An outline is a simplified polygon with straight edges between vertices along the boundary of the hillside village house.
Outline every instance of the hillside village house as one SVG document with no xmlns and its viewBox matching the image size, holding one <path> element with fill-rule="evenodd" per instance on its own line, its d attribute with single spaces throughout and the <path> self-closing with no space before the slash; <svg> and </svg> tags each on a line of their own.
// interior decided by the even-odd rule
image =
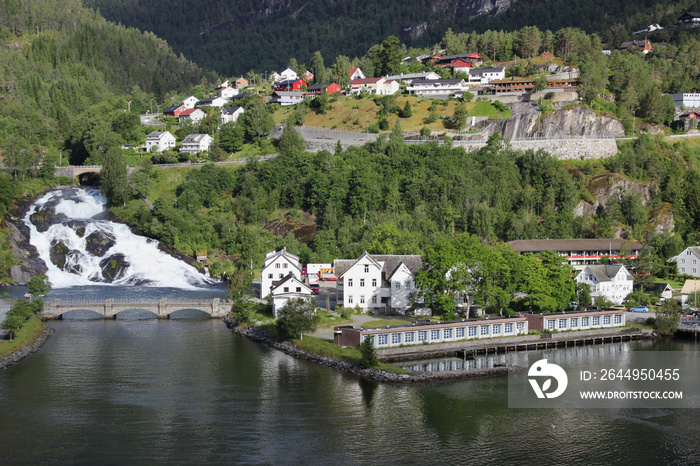
<svg viewBox="0 0 700 466">
<path fill-rule="evenodd" d="M 181 102 L 181 105 L 183 105 L 189 109 L 195 108 L 196 105 L 199 100 L 194 96 L 191 95 L 185 99 Z"/>
<path fill-rule="evenodd" d="M 299 298 L 309 300 L 313 300 L 311 289 L 307 286 L 299 279 L 295 277 L 291 271 L 287 276 L 279 280 L 273 282 L 270 293 L 273 317 L 277 317 L 278 311 L 287 304 L 290 299 Z"/>
<path fill-rule="evenodd" d="M 694 307 L 696 306 L 698 294 L 700 293 L 700 280 L 686 280 L 681 290 L 681 302 L 684 304 L 690 304 Z"/>
<path fill-rule="evenodd" d="M 286 251 L 286 247 L 279 251 L 271 251 L 266 254 L 264 265 L 262 269 L 261 280 L 261 298 L 268 297 L 273 286 L 273 282 L 278 281 L 286 277 L 291 273 L 297 281 L 301 281 L 301 264 L 298 256 L 292 254 Z"/>
<path fill-rule="evenodd" d="M 297 73 L 288 67 L 287 69 L 280 73 L 280 80 L 288 80 L 295 81 L 299 79 L 299 77 Z"/>
<path fill-rule="evenodd" d="M 216 94 L 217 96 L 225 99 L 229 99 L 238 94 L 238 89 L 234 87 L 230 86 L 228 86 L 224 88 L 218 89 Z"/>
<path fill-rule="evenodd" d="M 188 109 L 188 107 L 183 104 L 177 104 L 179 105 L 174 105 L 163 110 L 163 116 L 168 117 L 179 117 L 180 114 Z"/>
<path fill-rule="evenodd" d="M 241 89 L 247 87 L 249 84 L 248 80 L 242 77 L 241 77 L 237 79 L 236 78 L 235 84 L 234 82 L 236 88 L 239 89 Z"/>
<path fill-rule="evenodd" d="M 273 71 L 270 75 L 268 79 L 269 82 L 271 83 L 275 83 L 282 79 L 280 75 L 277 72 Z"/>
<path fill-rule="evenodd" d="M 239 117 L 244 113 L 243 107 L 238 106 L 234 107 L 223 107 L 221 110 L 221 123 L 223 124 L 231 122 L 236 122 Z"/>
<path fill-rule="evenodd" d="M 311 96 L 319 95 L 323 93 L 329 94 L 338 93 L 342 92 L 342 88 L 338 84 L 334 83 L 322 83 L 320 84 L 316 84 L 312 85 L 307 88 L 307 95 L 313 95 Z"/>
<path fill-rule="evenodd" d="M 479 84 L 487 84 L 492 81 L 505 79 L 505 68 L 472 68 L 468 70 L 469 76 L 469 82 Z"/>
<path fill-rule="evenodd" d="M 213 138 L 207 134 L 189 134 L 183 140 L 181 145 L 179 151 L 195 155 L 201 152 L 208 152 L 213 141 Z"/>
<path fill-rule="evenodd" d="M 148 153 L 154 150 L 158 153 L 160 153 L 166 150 L 174 148 L 176 143 L 176 138 L 170 132 L 166 131 L 162 132 L 158 131 L 154 131 L 147 135 L 146 142 L 146 149 Z"/>
<path fill-rule="evenodd" d="M 193 123 L 198 123 L 207 115 L 203 111 L 198 108 L 188 109 L 180 113 L 178 117 L 178 122 L 182 123 L 186 121 L 190 121 Z"/>
<path fill-rule="evenodd" d="M 675 262 L 676 264 L 678 273 L 688 275 L 695 277 L 700 277 L 700 246 L 691 246 L 693 247 L 688 247 L 679 254 L 668 261 L 671 262 Z"/>
<path fill-rule="evenodd" d="M 362 71 L 359 67 L 352 67 L 354 68 L 350 68 L 349 72 L 350 80 L 361 79 L 365 79 L 365 76 L 366 77 Z"/>
<path fill-rule="evenodd" d="M 411 73 L 395 75 L 385 76 L 385 79 L 388 80 L 398 81 L 400 85 L 402 83 L 410 84 L 416 80 L 433 80 L 440 79 L 440 75 L 431 71 L 429 72 L 415 73 Z"/>
<path fill-rule="evenodd" d="M 397 81 L 391 80 L 390 81 L 383 77 L 377 78 L 368 78 L 351 80 L 349 84 L 351 88 L 351 94 L 357 94 L 363 91 L 365 91 L 371 94 L 384 95 L 392 95 L 400 90 L 400 86 Z"/>
<path fill-rule="evenodd" d="M 550 250 L 556 252 L 560 255 L 566 257 L 568 263 L 578 270 L 582 270 L 587 265 L 596 265 L 602 258 L 617 259 L 625 258 L 634 259 L 639 257 L 643 245 L 637 242 L 614 238 L 606 239 L 557 239 L 535 240 L 515 240 L 507 243 L 518 253 L 531 253 L 538 258 L 543 251 Z"/>
<path fill-rule="evenodd" d="M 595 299 L 600 296 L 604 297 L 615 304 L 622 304 L 624 300 L 633 290 L 633 277 L 624 265 L 618 264 L 614 265 L 591 265 L 587 266 L 576 276 L 575 282 L 589 285 L 591 297 Z"/>
<path fill-rule="evenodd" d="M 677 109 L 685 108 L 687 109 L 696 108 L 700 108 L 700 93 L 696 92 L 691 93 L 686 93 L 670 94 L 674 101 L 674 103 Z"/>
<path fill-rule="evenodd" d="M 679 18 L 676 22 L 677 25 L 681 25 L 689 27 L 700 27 L 700 12 L 687 12 L 682 15 Z"/>
<path fill-rule="evenodd" d="M 621 50 L 636 50 L 640 51 L 644 54 L 648 54 L 652 49 L 652 44 L 650 40 L 646 39 L 642 40 L 637 40 L 622 42 L 618 48 Z"/>
<path fill-rule="evenodd" d="M 303 87 L 308 87 L 308 83 L 301 79 L 297 79 L 293 80 L 284 80 L 279 82 L 275 84 L 274 91 L 301 91 Z"/>
<path fill-rule="evenodd" d="M 218 96 L 217 97 L 213 97 L 200 100 L 196 105 L 198 107 L 212 106 L 213 107 L 222 107 L 231 99 Z"/>
<path fill-rule="evenodd" d="M 454 96 L 458 97 L 469 91 L 469 86 L 464 79 L 432 79 L 428 80 L 414 80 L 407 88 L 410 95 L 415 95 L 424 98 L 438 98 L 443 99 L 449 96 Z"/>
<path fill-rule="evenodd" d="M 270 103 L 278 103 L 283 106 L 294 105 L 304 101 L 306 95 L 302 92 L 294 91 L 274 91 Z"/>
<path fill-rule="evenodd" d="M 414 277 L 417 270 L 422 267 L 422 260 L 420 255 L 374 255 L 364 252 L 358 259 L 352 260 L 338 259 L 334 261 L 334 268 L 335 274 L 338 279 L 336 283 L 336 302 L 346 308 L 353 308 L 357 306 L 364 311 L 405 313 L 411 305 L 410 298 L 416 289 Z"/>
</svg>

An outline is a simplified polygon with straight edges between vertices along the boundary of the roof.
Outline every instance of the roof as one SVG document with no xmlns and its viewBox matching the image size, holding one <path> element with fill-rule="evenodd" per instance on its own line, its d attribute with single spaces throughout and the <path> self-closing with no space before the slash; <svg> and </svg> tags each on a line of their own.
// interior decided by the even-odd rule
<svg viewBox="0 0 700 466">
<path fill-rule="evenodd" d="M 352 67 L 354 68 L 350 68 L 349 73 L 350 76 L 352 76 L 356 71 L 360 69 L 359 67 Z"/>
<path fill-rule="evenodd" d="M 611 281 L 619 272 L 625 266 L 620 264 L 616 264 L 612 265 L 591 265 L 587 266 L 583 271 L 588 270 L 601 282 Z M 627 274 L 631 277 L 628 271 Z"/>
<path fill-rule="evenodd" d="M 180 113 L 180 116 L 187 116 L 192 114 L 197 111 L 204 113 L 199 108 L 195 108 L 193 109 L 188 109 Z"/>
<path fill-rule="evenodd" d="M 178 104 L 169 107 L 163 110 L 163 113 L 172 113 L 172 112 L 185 105 L 181 104 Z"/>
<path fill-rule="evenodd" d="M 283 278 L 279 280 L 272 282 L 271 293 L 285 284 L 287 284 L 292 281 L 296 281 L 297 282 L 306 289 L 307 293 L 305 293 L 310 295 L 311 289 L 302 282 L 300 280 L 296 279 L 292 272 L 290 272 Z"/>
<path fill-rule="evenodd" d="M 154 139 L 159 139 L 167 134 L 171 134 L 167 131 L 155 131 L 153 132 L 152 132 L 147 135 L 147 139 L 151 139 L 156 138 Z"/>
<path fill-rule="evenodd" d="M 614 238 L 608 239 L 551 239 L 529 240 L 518 240 L 507 242 L 516 252 L 538 252 L 548 250 L 560 252 L 573 251 L 588 251 L 617 250 L 621 249 L 623 245 L 629 249 L 641 249 L 643 245 L 637 242 Z"/>
<path fill-rule="evenodd" d="M 221 114 L 232 115 L 236 113 L 237 111 L 242 110 L 242 107 L 238 106 L 234 107 L 223 107 L 221 110 Z"/>
<path fill-rule="evenodd" d="M 294 264 L 297 268 L 301 269 L 300 263 L 299 261 L 299 257 L 295 255 L 288 252 L 285 247 L 278 251 L 272 251 L 267 253 L 265 257 L 265 266 L 278 257 L 284 257 L 290 262 Z"/>
<path fill-rule="evenodd" d="M 700 280 L 686 280 L 681 290 L 681 295 L 686 295 L 700 291 Z"/>
<path fill-rule="evenodd" d="M 429 72 L 415 73 L 411 73 L 396 75 L 386 76 L 385 78 L 389 80 L 396 80 L 415 79 L 413 80 L 420 79 L 430 79 L 426 77 L 430 75 L 435 75 L 439 77 L 437 73 L 431 71 Z"/>
<path fill-rule="evenodd" d="M 623 42 L 621 43 L 619 48 L 628 48 L 634 45 L 634 46 L 639 47 L 644 47 L 647 43 L 651 44 L 651 42 L 647 39 L 643 39 L 645 40 L 636 40 Z"/>
<path fill-rule="evenodd" d="M 465 81 L 463 80 L 465 79 L 458 78 L 454 79 L 418 79 L 413 81 L 412 85 L 421 84 L 457 84 Z"/>
<path fill-rule="evenodd" d="M 336 259 L 334 262 L 334 272 L 336 277 L 341 277 L 355 264 L 363 258 L 367 257 L 371 260 L 379 264 L 383 263 L 383 267 L 382 271 L 385 279 L 390 278 L 400 266 L 403 262 L 413 275 L 422 267 L 422 259 L 420 255 L 376 255 L 365 252 L 357 259 Z"/>
<path fill-rule="evenodd" d="M 304 82 L 306 82 L 301 79 L 289 79 L 287 80 L 281 81 L 275 85 L 279 86 L 290 86 L 300 81 Z"/>
<path fill-rule="evenodd" d="M 354 84 L 372 84 L 377 82 L 384 78 L 380 77 L 378 78 L 365 78 L 350 80 L 350 84 L 356 85 Z"/>
<path fill-rule="evenodd" d="M 193 134 L 189 134 L 183 139 L 183 143 L 198 143 L 200 142 L 208 136 L 210 138 L 212 137 L 207 134 L 197 133 Z"/>
<path fill-rule="evenodd" d="M 335 83 L 318 83 L 320 84 L 315 84 L 308 87 L 307 90 L 309 91 L 322 90 L 327 88 L 333 84 Z"/>
<path fill-rule="evenodd" d="M 304 97 L 304 93 L 299 91 L 274 91 L 274 94 L 280 97 L 285 96 L 289 97 L 294 96 Z"/>
<path fill-rule="evenodd" d="M 469 72 L 470 72 L 470 74 L 489 72 L 501 72 L 505 69 L 503 68 L 471 68 Z"/>
</svg>

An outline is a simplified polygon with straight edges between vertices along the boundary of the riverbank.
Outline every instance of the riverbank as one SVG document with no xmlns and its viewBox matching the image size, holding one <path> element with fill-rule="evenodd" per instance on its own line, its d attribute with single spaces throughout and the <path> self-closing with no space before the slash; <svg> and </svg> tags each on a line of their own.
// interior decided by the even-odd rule
<svg viewBox="0 0 700 466">
<path fill-rule="evenodd" d="M 54 332 L 54 329 L 39 320 L 35 317 L 31 317 L 37 322 L 32 322 L 33 328 L 28 325 L 16 333 L 19 337 L 12 341 L 20 345 L 5 354 L 0 354 L 0 372 L 18 363 L 30 355 L 38 351 L 46 342 Z M 9 340 L 3 340 L 0 344 L 0 353 L 2 353 L 3 343 L 10 343 Z M 26 328 L 26 334 L 22 333 Z"/>
<path fill-rule="evenodd" d="M 356 365 L 340 359 L 308 352 L 297 347 L 290 342 L 273 339 L 263 330 L 253 327 L 241 327 L 231 316 L 226 316 L 223 321 L 232 332 L 296 358 L 308 361 L 354 375 L 361 378 L 383 383 L 405 385 L 444 382 L 449 381 L 487 377 L 506 376 L 509 371 L 509 367 L 499 367 L 454 373 L 418 373 L 398 374 L 376 369 L 362 369 Z"/>
</svg>

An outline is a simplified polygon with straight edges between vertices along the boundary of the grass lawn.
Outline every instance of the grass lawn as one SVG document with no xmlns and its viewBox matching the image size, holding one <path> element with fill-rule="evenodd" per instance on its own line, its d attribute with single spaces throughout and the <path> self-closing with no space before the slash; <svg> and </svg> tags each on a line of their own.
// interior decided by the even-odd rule
<svg viewBox="0 0 700 466">
<path fill-rule="evenodd" d="M 372 328 L 392 326 L 402 325 L 405 324 L 409 324 L 415 320 L 410 318 L 398 318 L 394 319 L 380 319 L 367 322 L 361 326 L 364 328 Z"/>
<path fill-rule="evenodd" d="M 304 340 L 293 339 L 292 343 L 296 346 L 309 352 L 321 355 L 340 359 L 354 364 L 358 364 L 361 358 L 359 347 L 342 347 L 326 340 L 320 338 L 308 336 L 304 336 Z M 408 372 L 401 368 L 387 364 L 380 363 L 379 369 L 394 373 L 403 374 Z"/>
<path fill-rule="evenodd" d="M 318 321 L 317 324 L 319 326 L 325 326 L 329 324 L 338 325 L 336 324 L 342 323 L 351 322 L 350 321 L 339 316 L 322 310 L 317 310 Z"/>
<path fill-rule="evenodd" d="M 6 354 L 15 350 L 27 342 L 33 340 L 42 330 L 44 325 L 37 316 L 32 316 L 26 321 L 24 326 L 17 332 L 15 337 L 12 341 L 8 340 L 0 340 L 0 356 L 4 356 Z"/>
<path fill-rule="evenodd" d="M 679 289 L 683 287 L 684 283 L 684 281 L 675 281 L 677 280 L 666 279 L 656 278 L 654 282 L 655 283 L 669 283 L 670 285 L 673 289 Z"/>
</svg>

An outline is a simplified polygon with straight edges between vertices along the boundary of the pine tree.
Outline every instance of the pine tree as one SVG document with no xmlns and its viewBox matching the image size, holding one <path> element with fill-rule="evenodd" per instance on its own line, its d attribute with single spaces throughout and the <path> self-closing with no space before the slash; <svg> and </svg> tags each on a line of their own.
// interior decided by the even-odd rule
<svg viewBox="0 0 700 466">
<path fill-rule="evenodd" d="M 380 364 L 377 356 L 376 351 L 370 337 L 366 337 L 360 345 L 361 358 L 359 363 L 361 368 L 366 369 L 376 367 Z"/>
<path fill-rule="evenodd" d="M 128 189 L 127 176 L 127 169 L 125 161 L 119 149 L 115 147 L 111 147 L 104 155 L 104 161 L 100 176 L 101 190 L 106 199 L 109 206 L 123 205 L 126 201 Z"/>
</svg>

